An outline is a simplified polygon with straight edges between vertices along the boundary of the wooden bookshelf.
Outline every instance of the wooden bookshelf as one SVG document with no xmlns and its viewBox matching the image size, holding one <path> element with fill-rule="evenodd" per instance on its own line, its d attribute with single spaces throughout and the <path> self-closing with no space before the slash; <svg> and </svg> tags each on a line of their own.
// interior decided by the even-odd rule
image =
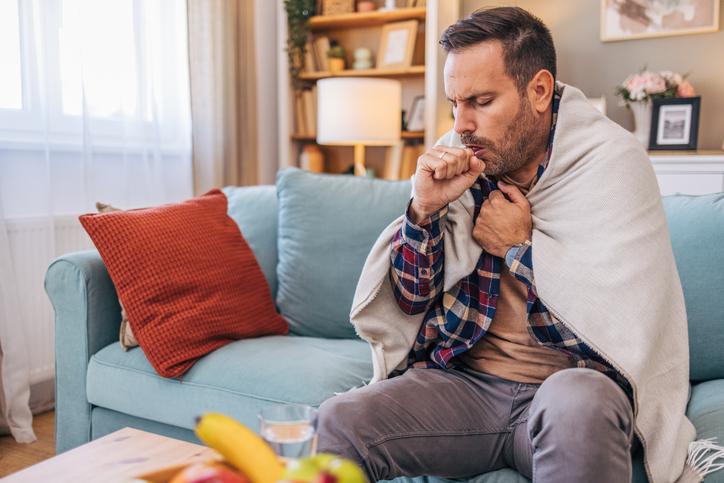
<svg viewBox="0 0 724 483">
<path fill-rule="evenodd" d="M 349 69 L 333 73 L 328 71 L 310 72 L 304 72 L 299 75 L 300 79 L 312 81 L 330 77 L 407 77 L 424 75 L 426 70 L 425 65 L 416 65 L 407 68 L 389 69 L 365 69 L 357 70 Z"/>
<path fill-rule="evenodd" d="M 311 31 L 316 31 L 340 29 L 352 27 L 364 28 L 381 25 L 390 22 L 409 20 L 419 20 L 424 22 L 426 17 L 426 7 L 417 7 L 413 8 L 401 8 L 389 11 L 385 11 L 379 10 L 371 12 L 359 13 L 353 13 L 338 15 L 316 16 L 310 18 L 309 24 Z"/>
<path fill-rule="evenodd" d="M 311 48 L 311 68 L 298 77 L 302 82 L 290 82 L 286 48 L 287 26 L 285 14 L 278 17 L 279 47 L 277 54 L 280 116 L 278 133 L 281 140 L 279 154 L 280 166 L 297 166 L 305 146 L 317 142 L 309 123 L 309 116 L 298 116 L 299 111 L 306 113 L 310 104 L 304 101 L 299 109 L 299 88 L 307 90 L 319 80 L 332 77 L 359 77 L 392 78 L 400 81 L 402 92 L 402 109 L 408 111 L 419 96 L 424 97 L 426 120 L 425 131 L 401 133 L 403 152 L 430 145 L 451 127 L 448 110 L 440 107 L 445 106 L 441 72 L 444 59 L 438 46 L 439 33 L 460 18 L 460 3 L 446 0 L 427 0 L 426 7 L 400 8 L 389 11 L 358 12 L 339 15 L 315 16 L 309 20 Z M 369 48 L 373 54 L 372 61 L 376 65 L 383 29 L 386 24 L 411 20 L 419 22 L 411 67 L 353 70 L 354 50 L 361 47 Z M 319 59 L 321 49 L 314 42 L 325 37 L 337 42 L 344 48 L 347 69 L 334 73 L 321 69 Z M 325 171 L 333 173 L 346 172 L 351 162 L 351 152 L 348 146 L 321 146 L 325 159 Z M 399 152 L 388 147 L 368 146 L 365 152 L 367 166 L 379 174 L 384 173 L 391 155 Z M 384 0 L 374 0 L 378 8 L 384 4 Z"/>
</svg>

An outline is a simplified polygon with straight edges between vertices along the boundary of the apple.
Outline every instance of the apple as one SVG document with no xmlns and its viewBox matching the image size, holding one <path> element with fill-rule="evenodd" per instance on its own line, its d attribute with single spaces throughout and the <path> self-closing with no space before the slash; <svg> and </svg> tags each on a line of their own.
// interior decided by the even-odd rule
<svg viewBox="0 0 724 483">
<path fill-rule="evenodd" d="M 354 462 L 329 453 L 321 453 L 314 456 L 290 461 L 282 478 L 285 481 L 291 482 L 318 483 L 367 483 L 367 479 L 362 469 Z"/>
<path fill-rule="evenodd" d="M 219 463 L 197 463 L 186 467 L 173 478 L 170 483 L 251 483 L 249 479 L 234 471 L 226 465 Z"/>
</svg>

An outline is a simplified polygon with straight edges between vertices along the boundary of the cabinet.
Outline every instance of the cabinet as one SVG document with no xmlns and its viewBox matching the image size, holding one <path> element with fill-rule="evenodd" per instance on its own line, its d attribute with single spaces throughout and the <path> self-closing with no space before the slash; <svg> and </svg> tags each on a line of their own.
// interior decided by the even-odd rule
<svg viewBox="0 0 724 483">
<path fill-rule="evenodd" d="M 655 171 L 662 196 L 679 193 L 684 194 L 696 195 L 720 192 L 724 192 L 724 151 L 650 151 L 649 155 Z"/>
<path fill-rule="evenodd" d="M 312 86 L 320 79 L 334 76 L 345 77 L 378 77 L 399 79 L 402 85 L 402 109 L 409 111 L 414 99 L 423 95 L 424 99 L 425 131 L 404 132 L 402 137 L 405 144 L 419 144 L 421 149 L 432 145 L 438 137 L 451 128 L 452 121 L 443 88 L 442 69 L 445 55 L 437 43 L 442 31 L 459 17 L 460 9 L 459 2 L 451 2 L 444 0 L 428 0 L 425 7 L 401 8 L 389 11 L 381 11 L 312 17 L 309 24 L 312 36 L 325 36 L 336 41 L 345 49 L 347 70 L 333 73 L 328 71 L 304 72 L 299 76 L 303 83 Z M 313 133 L 299 133 L 295 131 L 295 94 L 289 73 L 285 48 L 287 32 L 286 16 L 282 0 L 278 0 L 279 6 L 278 30 L 279 34 L 277 60 L 279 95 L 279 113 L 280 167 L 298 166 L 300 152 L 305 144 L 316 142 Z M 376 59 L 383 25 L 390 23 L 410 20 L 418 21 L 418 32 L 411 66 L 397 69 L 381 69 L 351 70 L 354 49 L 367 46 L 372 52 L 372 60 Z M 325 157 L 325 171 L 331 173 L 344 173 L 353 163 L 353 151 L 352 147 L 332 146 L 322 146 Z M 379 176 L 384 172 L 389 148 L 369 146 L 366 150 L 367 165 Z"/>
</svg>

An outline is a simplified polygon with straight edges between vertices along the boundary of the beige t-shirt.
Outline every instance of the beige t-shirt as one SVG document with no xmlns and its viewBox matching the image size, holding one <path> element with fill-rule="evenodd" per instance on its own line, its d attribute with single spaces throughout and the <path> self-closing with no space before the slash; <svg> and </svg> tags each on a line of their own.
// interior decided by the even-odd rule
<svg viewBox="0 0 724 483">
<path fill-rule="evenodd" d="M 495 313 L 488 332 L 468 351 L 458 356 L 460 360 L 475 370 L 516 382 L 540 384 L 553 373 L 566 368 L 575 367 L 575 361 L 556 349 L 546 347 L 535 341 L 528 331 L 529 324 L 527 310 L 527 286 L 511 274 L 506 264 L 502 262 L 500 285 L 500 292 Z M 525 195 L 531 187 L 533 179 L 527 183 L 518 183 L 507 176 L 502 176 L 503 180 L 518 187 Z"/>
</svg>

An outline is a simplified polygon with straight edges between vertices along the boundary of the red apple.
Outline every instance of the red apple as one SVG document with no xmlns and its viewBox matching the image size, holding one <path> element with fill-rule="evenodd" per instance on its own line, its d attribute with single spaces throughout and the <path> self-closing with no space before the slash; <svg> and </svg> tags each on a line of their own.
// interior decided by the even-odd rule
<svg viewBox="0 0 724 483">
<path fill-rule="evenodd" d="M 251 483 L 249 479 L 220 463 L 197 463 L 187 467 L 175 476 L 170 483 Z"/>
</svg>

